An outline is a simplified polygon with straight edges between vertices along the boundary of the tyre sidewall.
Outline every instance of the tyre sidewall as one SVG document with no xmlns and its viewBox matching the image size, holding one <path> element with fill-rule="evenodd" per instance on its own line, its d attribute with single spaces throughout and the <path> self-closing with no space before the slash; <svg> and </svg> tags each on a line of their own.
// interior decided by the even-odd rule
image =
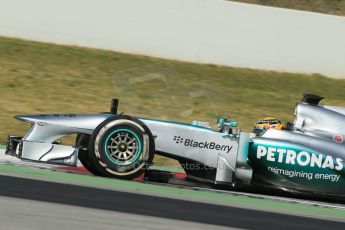
<svg viewBox="0 0 345 230">
<path fill-rule="evenodd" d="M 148 166 L 152 162 L 154 151 L 154 145 L 152 135 L 147 127 L 139 120 L 129 116 L 120 115 L 109 118 L 100 124 L 94 131 L 90 139 L 89 154 L 89 158 L 95 162 L 95 165 L 104 175 L 109 176 L 127 179 L 131 179 L 140 175 Z M 132 163 L 123 165 L 116 163 L 107 152 L 105 147 L 107 140 L 112 134 L 119 130 L 127 130 L 135 135 L 141 146 L 141 151 L 137 153 L 137 155 Z"/>
</svg>

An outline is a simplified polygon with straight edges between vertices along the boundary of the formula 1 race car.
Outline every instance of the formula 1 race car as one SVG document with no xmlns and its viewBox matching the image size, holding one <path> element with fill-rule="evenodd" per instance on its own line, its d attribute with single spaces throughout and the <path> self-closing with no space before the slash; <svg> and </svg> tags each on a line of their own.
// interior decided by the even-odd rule
<svg viewBox="0 0 345 230">
<path fill-rule="evenodd" d="M 344 168 L 345 146 L 343 139 L 345 132 L 345 108 L 330 106 L 319 105 L 322 97 L 311 94 L 305 94 L 303 98 L 296 106 L 294 122 L 287 125 L 284 130 L 270 129 L 260 136 L 238 130 L 236 121 L 223 118 L 217 120 L 218 129 L 212 129 L 208 123 L 195 121 L 191 124 L 161 120 L 128 116 L 117 113 L 117 100 L 113 100 L 111 112 L 99 114 L 62 114 L 40 115 L 19 115 L 15 118 L 32 124 L 31 128 L 23 137 L 9 136 L 6 153 L 27 160 L 69 165 L 77 165 L 78 158 L 87 169 L 96 175 L 126 179 L 132 179 L 143 173 L 152 162 L 154 153 L 178 160 L 183 165 L 188 164 L 194 167 L 183 167 L 189 177 L 217 184 L 226 184 L 234 186 L 267 187 L 286 191 L 319 195 L 332 195 L 341 197 L 345 195 L 345 172 Z M 66 146 L 57 141 L 68 134 L 78 134 L 75 146 Z"/>
</svg>

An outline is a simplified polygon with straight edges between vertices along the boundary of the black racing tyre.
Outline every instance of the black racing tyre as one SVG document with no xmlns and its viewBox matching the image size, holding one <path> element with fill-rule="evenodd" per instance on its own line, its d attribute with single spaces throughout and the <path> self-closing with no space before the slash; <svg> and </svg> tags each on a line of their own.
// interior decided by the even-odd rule
<svg viewBox="0 0 345 230">
<path fill-rule="evenodd" d="M 89 158 L 88 154 L 88 150 L 84 148 L 87 148 L 89 143 L 90 135 L 84 134 L 78 134 L 76 138 L 76 146 L 80 147 L 78 154 L 78 158 L 84 167 L 89 171 L 95 175 L 99 176 L 103 176 L 102 175 L 97 169 Z"/>
<path fill-rule="evenodd" d="M 134 179 L 143 173 L 152 162 L 155 149 L 153 136 L 150 131 L 144 123 L 137 119 L 126 115 L 116 115 L 105 120 L 96 128 L 90 138 L 88 149 L 88 157 L 99 173 L 105 176 L 123 179 Z"/>
</svg>

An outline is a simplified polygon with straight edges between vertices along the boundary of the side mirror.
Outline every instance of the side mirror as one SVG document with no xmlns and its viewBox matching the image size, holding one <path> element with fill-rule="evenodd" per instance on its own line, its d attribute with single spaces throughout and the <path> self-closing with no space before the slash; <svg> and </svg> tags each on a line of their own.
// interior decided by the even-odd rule
<svg viewBox="0 0 345 230">
<path fill-rule="evenodd" d="M 218 120 L 217 118 L 217 123 L 219 127 L 224 125 L 227 126 L 233 127 L 237 127 L 238 123 L 238 122 L 234 120 L 230 120 L 226 118 L 219 118 Z"/>
</svg>

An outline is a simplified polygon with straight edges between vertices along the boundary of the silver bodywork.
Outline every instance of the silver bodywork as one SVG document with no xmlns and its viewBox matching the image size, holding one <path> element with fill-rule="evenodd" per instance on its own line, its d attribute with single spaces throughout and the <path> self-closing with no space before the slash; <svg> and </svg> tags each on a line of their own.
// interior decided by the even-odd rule
<svg viewBox="0 0 345 230">
<path fill-rule="evenodd" d="M 345 146 L 344 142 L 338 143 L 333 139 L 337 136 L 343 138 L 345 137 L 345 108 L 339 107 L 322 105 L 316 106 L 300 102 L 296 105 L 294 125 L 293 127 L 294 131 L 282 131 L 272 130 L 264 134 L 263 137 L 268 138 L 284 140 L 302 144 L 313 147 L 321 152 L 327 153 L 328 152 L 338 156 L 344 156 L 345 152 Z"/>
<path fill-rule="evenodd" d="M 345 108 L 338 107 L 332 106 L 314 106 L 303 103 L 298 103 L 296 107 L 295 113 L 296 117 L 294 123 L 295 128 L 300 131 L 307 135 L 320 137 L 326 139 L 332 139 L 336 135 L 345 136 Z"/>
<path fill-rule="evenodd" d="M 243 180 L 250 180 L 253 172 L 247 163 L 247 158 L 249 138 L 249 134 L 244 132 L 236 135 L 225 134 L 211 129 L 205 123 L 199 122 L 194 122 L 194 124 L 188 124 L 168 121 L 139 118 L 151 131 L 155 139 L 155 151 L 174 158 L 182 158 L 197 162 L 205 166 L 217 169 L 216 181 L 220 183 L 232 183 L 234 176 Z M 76 165 L 78 157 L 78 147 L 72 146 L 67 146 L 55 143 L 59 139 L 67 135 L 78 133 L 91 135 L 94 129 L 102 122 L 114 114 L 52 114 L 50 115 L 19 115 L 15 118 L 32 124 L 31 128 L 21 140 L 21 144 L 16 149 L 17 156 L 23 159 L 29 160 L 72 165 Z"/>
</svg>

